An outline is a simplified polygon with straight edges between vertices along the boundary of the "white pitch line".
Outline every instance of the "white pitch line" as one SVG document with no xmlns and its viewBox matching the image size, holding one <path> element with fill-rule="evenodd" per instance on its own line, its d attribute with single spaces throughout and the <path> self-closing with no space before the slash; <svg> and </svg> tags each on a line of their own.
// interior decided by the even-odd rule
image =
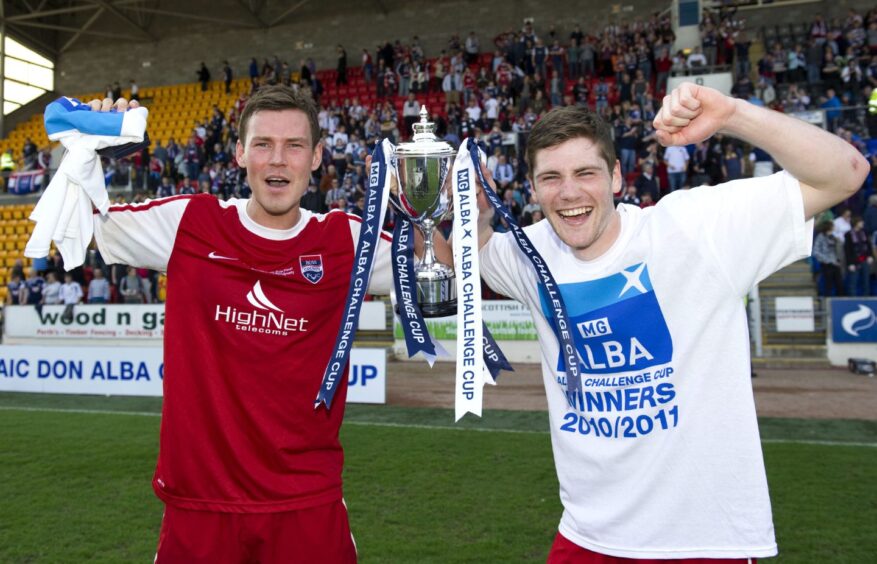
<svg viewBox="0 0 877 564">
<path fill-rule="evenodd" d="M 482 427 L 459 427 L 444 425 L 409 424 L 386 422 L 376 422 L 345 420 L 344 425 L 365 426 L 410 429 L 461 431 L 490 432 L 517 434 L 548 434 L 548 431 L 509 429 L 502 429 Z M 0 411 L 46 412 L 55 413 L 94 414 L 105 415 L 103 414 L 134 416 L 160 417 L 161 413 L 155 412 L 121 411 L 105 410 L 52 408 L 17 406 L 0 406 Z M 816 440 L 777 439 L 762 439 L 761 442 L 767 444 L 795 444 L 821 446 L 841 446 L 871 448 L 877 448 L 877 443 L 851 442 Z"/>
<path fill-rule="evenodd" d="M 548 431 L 510 429 L 503 429 L 483 427 L 458 427 L 446 425 L 405 424 L 401 423 L 345 420 L 343 424 L 348 425 L 370 426 L 396 428 L 406 428 L 436 430 L 461 431 L 492 432 L 520 434 L 534 434 L 547 435 Z"/>
<path fill-rule="evenodd" d="M 96 410 L 84 409 L 62 408 L 32 407 L 19 406 L 0 406 L 0 411 L 15 411 L 38 412 L 61 413 L 90 414 L 110 414 L 132 416 L 139 416 L 160 417 L 161 413 L 157 412 L 118 411 L 112 410 Z"/>
</svg>

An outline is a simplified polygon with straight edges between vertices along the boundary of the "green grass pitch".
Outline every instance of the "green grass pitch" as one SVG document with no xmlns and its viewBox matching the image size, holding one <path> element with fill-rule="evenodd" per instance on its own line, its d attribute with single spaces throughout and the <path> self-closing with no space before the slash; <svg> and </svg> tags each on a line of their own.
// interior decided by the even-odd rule
<svg viewBox="0 0 877 564">
<path fill-rule="evenodd" d="M 450 410 L 349 405 L 341 436 L 346 450 L 345 494 L 362 563 L 544 562 L 561 512 L 544 412 L 486 411 L 482 421 L 467 419 L 455 427 Z M 0 563 L 98 562 L 150 562 L 154 553 L 163 506 L 151 492 L 150 481 L 157 451 L 160 400 L 153 398 L 113 398 L 0 393 Z M 760 421 L 780 552 L 779 563 L 874 563 L 877 543 L 877 422 L 768 419 Z"/>
</svg>

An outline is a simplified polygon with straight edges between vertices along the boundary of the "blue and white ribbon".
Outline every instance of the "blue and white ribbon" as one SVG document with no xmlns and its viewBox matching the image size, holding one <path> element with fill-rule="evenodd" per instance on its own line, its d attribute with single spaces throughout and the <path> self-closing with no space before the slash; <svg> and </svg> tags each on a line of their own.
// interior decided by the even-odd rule
<svg viewBox="0 0 877 564">
<path fill-rule="evenodd" d="M 405 340 L 409 359 L 418 353 L 422 353 L 431 368 L 437 356 L 448 356 L 443 347 L 431 337 L 419 306 L 415 275 L 413 245 L 414 241 L 412 224 L 404 214 L 397 214 L 393 237 L 392 254 L 394 287 L 399 313 L 399 318 Z"/>
<path fill-rule="evenodd" d="M 489 330 L 486 324 L 483 324 L 483 353 L 485 366 L 491 379 L 494 385 L 501 370 L 514 371 L 514 369 L 502 352 Z"/>
<path fill-rule="evenodd" d="M 336 391 L 342 380 L 347 364 L 358 324 L 359 314 L 367 289 L 380 238 L 381 231 L 389 197 L 391 176 L 388 172 L 389 166 L 387 162 L 394 152 L 392 144 L 385 140 L 374 149 L 369 176 L 369 185 L 359 239 L 355 253 L 348 294 L 344 307 L 341 326 L 315 402 L 315 409 L 322 403 L 329 409 Z"/>
<path fill-rule="evenodd" d="M 467 413 L 472 413 L 480 417 L 482 413 L 482 392 L 485 381 L 494 383 L 493 377 L 485 371 L 484 354 L 484 325 L 482 317 L 478 233 L 478 212 L 474 166 L 479 161 L 473 160 L 465 142 L 456 156 L 452 172 L 454 208 L 453 229 L 453 253 L 455 265 L 457 290 L 457 359 L 455 389 L 455 417 L 457 421 Z"/>
<path fill-rule="evenodd" d="M 502 204 L 499 198 L 487 182 L 480 167 L 478 145 L 471 138 L 466 140 L 461 148 L 461 154 L 464 148 L 468 151 L 476 174 L 484 190 L 488 200 L 495 209 L 506 221 L 520 249 L 532 264 L 536 272 L 538 281 L 547 298 L 552 312 L 554 330 L 559 340 L 566 377 L 567 402 L 574 406 L 576 396 L 581 390 L 579 363 L 571 331 L 571 326 L 565 305 L 558 286 L 550 272 L 546 263 L 512 215 Z"/>
</svg>

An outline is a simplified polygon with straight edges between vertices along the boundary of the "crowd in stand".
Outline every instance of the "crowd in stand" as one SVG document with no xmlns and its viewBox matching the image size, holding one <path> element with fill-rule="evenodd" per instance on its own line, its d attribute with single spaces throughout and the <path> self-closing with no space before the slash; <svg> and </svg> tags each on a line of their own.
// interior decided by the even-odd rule
<svg viewBox="0 0 877 564">
<path fill-rule="evenodd" d="M 416 35 L 409 43 L 384 41 L 372 52 L 362 48 L 360 69 L 349 69 L 347 52 L 341 44 L 336 47 L 337 63 L 328 84 L 324 84 L 314 62 L 304 58 L 296 68 L 276 56 L 250 62 L 248 71 L 253 90 L 267 84 L 281 83 L 309 91 L 320 105 L 319 122 L 322 132 L 323 159 L 301 204 L 316 213 L 338 208 L 361 215 L 366 181 L 365 159 L 375 142 L 385 137 L 397 142 L 406 139 L 423 103 L 439 95 L 443 103 L 429 112 L 439 135 L 455 145 L 470 135 L 482 140 L 503 201 L 524 226 L 543 217 L 529 183 L 523 157 L 528 130 L 552 106 L 576 104 L 589 107 L 611 123 L 625 184 L 619 202 L 648 207 L 673 190 L 774 172 L 771 156 L 718 134 L 706 142 L 683 148 L 660 148 L 651 125 L 672 73 L 699 73 L 719 65 L 734 71 L 733 95 L 786 112 L 826 107 L 829 127 L 865 152 L 877 164 L 867 145 L 875 130 L 875 117 L 866 116 L 871 130 L 862 127 L 862 116 L 847 115 L 842 106 L 866 102 L 877 81 L 877 9 L 863 16 L 850 9 L 847 19 L 825 22 L 820 16 L 802 28 L 806 36 L 764 34 L 775 39 L 752 70 L 749 52 L 753 32 L 732 8 L 715 11 L 705 10 L 701 26 L 701 45 L 687 53 L 671 51 L 675 39 L 669 17 L 656 14 L 643 21 L 609 25 L 601 30 L 583 30 L 578 24 L 563 32 L 552 26 L 538 33 L 531 23 L 498 34 L 488 47 L 474 31 L 462 39 L 455 34 L 437 55 L 429 59 Z M 221 198 L 249 196 L 245 173 L 237 167 L 234 157 L 238 119 L 248 99 L 243 95 L 229 108 L 214 107 L 211 116 L 194 128 L 189 140 L 158 140 L 154 149 L 121 161 L 106 161 L 107 183 L 134 184 L 137 200 L 206 191 Z M 877 228 L 873 201 L 866 211 L 871 185 L 845 204 L 853 214 L 873 218 L 862 227 L 871 243 Z M 368 87 L 369 96 L 339 96 L 356 71 Z M 839 258 L 860 260 L 859 236 L 854 234 L 852 256 L 841 248 L 847 234 L 833 230 Z M 234 70 L 223 61 L 222 76 L 228 93 Z M 211 74 L 203 62 L 197 76 L 205 89 Z M 857 293 L 849 284 L 831 285 L 832 292 Z M 508 229 L 497 213 L 497 230 Z"/>
<path fill-rule="evenodd" d="M 80 303 L 100 304 L 105 303 L 128 303 L 137 304 L 163 302 L 165 298 L 165 276 L 157 272 L 118 265 L 107 266 L 96 251 L 90 252 L 86 264 L 68 272 L 64 270 L 63 260 L 59 252 L 54 249 L 50 257 L 35 260 L 29 268 L 25 269 L 21 260 L 17 260 L 11 271 L 7 286 L 6 305 L 33 305 L 40 309 L 45 305 L 66 305 L 68 315 L 72 313 L 72 307 Z"/>
</svg>

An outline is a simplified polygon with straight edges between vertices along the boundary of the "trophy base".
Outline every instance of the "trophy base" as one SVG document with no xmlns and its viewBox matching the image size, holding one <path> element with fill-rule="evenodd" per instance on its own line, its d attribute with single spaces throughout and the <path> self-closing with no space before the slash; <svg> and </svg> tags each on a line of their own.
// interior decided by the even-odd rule
<svg viewBox="0 0 877 564">
<path fill-rule="evenodd" d="M 455 299 L 447 302 L 424 304 L 418 304 L 421 310 L 421 314 L 423 318 L 434 318 L 452 316 L 456 315 L 457 311 L 457 300 Z M 399 304 L 396 304 L 394 310 L 396 314 L 400 313 Z"/>
<path fill-rule="evenodd" d="M 424 318 L 434 318 L 452 316 L 457 315 L 457 300 L 455 299 L 446 302 L 434 303 L 421 303 L 420 305 L 422 314 Z"/>
</svg>

